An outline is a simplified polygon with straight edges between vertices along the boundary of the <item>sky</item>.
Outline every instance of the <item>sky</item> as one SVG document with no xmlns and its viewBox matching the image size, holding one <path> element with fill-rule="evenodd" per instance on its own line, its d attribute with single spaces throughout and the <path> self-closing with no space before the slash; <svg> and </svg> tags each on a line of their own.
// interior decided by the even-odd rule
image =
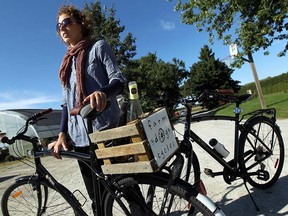
<svg viewBox="0 0 288 216">
<path fill-rule="evenodd" d="M 82 10 L 84 2 L 89 3 L 89 0 L 18 0 L 14 1 L 8 0 L 1 0 L 0 5 L 1 9 L 0 18 L 1 31 L 0 36 L 0 45 L 1 49 L 0 56 L 0 110 L 9 109 L 44 109 L 49 108 L 60 109 L 61 99 L 61 86 L 58 77 L 59 66 L 66 51 L 66 47 L 57 35 L 55 29 L 57 11 L 62 4 L 73 4 Z M 185 62 L 187 71 L 198 59 L 200 50 L 206 44 L 211 48 L 217 58 L 221 60 L 229 55 L 229 47 L 223 45 L 221 41 L 215 41 L 213 45 L 209 44 L 207 32 L 197 33 L 195 27 L 181 23 L 180 13 L 173 10 L 176 0 L 169 2 L 165 0 L 104 0 L 100 2 L 110 8 L 113 3 L 116 10 L 115 17 L 120 20 L 120 24 L 125 26 L 124 37 L 129 31 L 136 38 L 137 54 L 136 59 L 151 53 L 156 53 L 157 58 L 170 63 L 174 57 Z M 259 79 L 262 79 L 288 72 L 288 64 L 287 57 L 278 58 L 277 54 L 284 46 L 284 42 L 276 42 L 269 48 L 270 56 L 264 56 L 262 50 L 253 55 Z M 232 78 L 244 84 L 255 81 L 250 67 L 248 62 L 239 69 L 235 69 Z"/>
</svg>

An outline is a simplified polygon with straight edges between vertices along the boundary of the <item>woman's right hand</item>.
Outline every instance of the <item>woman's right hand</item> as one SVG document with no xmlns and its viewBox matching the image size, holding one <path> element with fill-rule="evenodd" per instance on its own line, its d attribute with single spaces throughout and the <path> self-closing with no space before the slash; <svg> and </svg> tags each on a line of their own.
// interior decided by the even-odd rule
<svg viewBox="0 0 288 216">
<path fill-rule="evenodd" d="M 51 153 L 54 157 L 58 159 L 62 159 L 62 158 L 59 153 L 61 152 L 59 151 L 63 148 L 64 151 L 67 151 L 68 149 L 68 143 L 66 141 L 66 134 L 62 132 L 60 132 L 58 136 L 58 137 L 57 141 L 51 142 L 53 143 L 48 144 L 48 149 L 52 149 Z"/>
</svg>

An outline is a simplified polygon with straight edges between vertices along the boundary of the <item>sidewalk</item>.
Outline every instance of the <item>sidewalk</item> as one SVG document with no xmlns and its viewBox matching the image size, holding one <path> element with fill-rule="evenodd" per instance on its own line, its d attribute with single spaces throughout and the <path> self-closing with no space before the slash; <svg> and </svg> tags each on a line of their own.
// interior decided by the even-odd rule
<svg viewBox="0 0 288 216">
<path fill-rule="evenodd" d="M 278 120 L 277 123 L 280 126 L 285 146 L 285 157 L 284 166 L 280 177 L 274 186 L 266 190 L 253 189 L 249 184 L 247 184 L 254 199 L 261 211 L 257 212 L 245 187 L 242 180 L 236 181 L 229 185 L 223 180 L 222 175 L 214 178 L 207 176 L 203 173 L 203 168 L 209 168 L 215 171 L 221 171 L 223 170 L 222 166 L 196 144 L 193 147 L 197 155 L 200 162 L 201 171 L 202 171 L 201 177 L 206 187 L 209 196 L 213 201 L 218 203 L 226 215 L 231 216 L 250 216 L 263 215 L 267 216 L 269 215 L 273 216 L 280 215 L 288 215 L 288 171 L 287 167 L 288 151 L 287 143 L 288 139 L 288 120 Z M 213 137 L 223 144 L 231 152 L 233 152 L 233 147 L 232 147 L 234 132 L 233 122 L 213 121 L 208 122 L 196 123 L 191 125 L 191 129 L 195 131 L 201 138 L 206 138 L 203 140 L 208 142 Z M 180 123 L 174 126 L 176 130 L 183 134 L 184 125 Z M 228 160 L 232 157 L 230 153 Z"/>
</svg>

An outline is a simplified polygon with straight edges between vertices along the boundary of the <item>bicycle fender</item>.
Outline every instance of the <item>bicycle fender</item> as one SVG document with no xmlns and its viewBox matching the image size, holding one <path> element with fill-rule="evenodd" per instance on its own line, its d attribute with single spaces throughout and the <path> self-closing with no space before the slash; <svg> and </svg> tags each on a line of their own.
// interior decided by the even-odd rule
<svg viewBox="0 0 288 216">
<path fill-rule="evenodd" d="M 33 180 L 33 181 L 36 180 L 36 176 L 31 175 L 29 176 L 22 176 L 18 178 L 15 179 L 15 182 L 25 182 Z"/>
<path fill-rule="evenodd" d="M 29 176 L 23 176 L 15 179 L 15 182 L 33 182 L 40 181 L 38 177 L 39 176 L 31 175 Z M 50 183 L 47 179 L 41 179 L 41 182 L 45 182 L 48 186 Z"/>
<path fill-rule="evenodd" d="M 196 200 L 197 199 L 202 203 L 216 216 L 225 216 L 224 212 L 218 207 L 214 203 L 209 197 L 205 196 L 200 193 L 196 196 Z"/>
<path fill-rule="evenodd" d="M 245 124 L 251 122 L 251 121 L 255 121 L 255 119 L 267 119 L 267 120 L 272 122 L 275 123 L 276 121 L 276 120 L 270 117 L 266 116 L 253 116 L 249 118 L 248 118 L 246 122 L 245 123 Z"/>
<path fill-rule="evenodd" d="M 251 117 L 248 119 L 247 120 L 243 125 L 243 127 L 240 127 L 240 130 L 243 131 L 246 129 L 244 128 L 249 128 L 251 122 L 256 121 L 263 121 L 263 119 L 270 122 L 280 131 L 281 131 L 279 126 L 277 124 L 275 120 L 266 116 L 254 116 L 252 117 Z"/>
</svg>

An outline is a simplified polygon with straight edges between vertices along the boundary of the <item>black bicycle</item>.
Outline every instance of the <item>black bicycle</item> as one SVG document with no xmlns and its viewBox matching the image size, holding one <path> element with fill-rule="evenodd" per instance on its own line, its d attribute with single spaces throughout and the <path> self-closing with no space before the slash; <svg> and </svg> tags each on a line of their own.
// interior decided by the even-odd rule
<svg viewBox="0 0 288 216">
<path fill-rule="evenodd" d="M 96 145 L 90 142 L 90 154 L 68 151 L 62 151 L 60 155 L 80 160 L 86 163 L 91 169 L 93 176 L 93 185 L 95 198 L 93 202 L 96 208 L 96 214 L 100 216 L 121 215 L 224 215 L 222 211 L 207 197 L 199 192 L 195 187 L 182 180 L 177 177 L 177 166 L 171 165 L 168 173 L 163 172 L 113 175 L 104 175 L 99 168 L 99 161 L 96 157 L 95 152 Z M 2 214 L 5 216 L 18 215 L 89 215 L 83 211 L 83 204 L 79 201 L 78 196 L 84 196 L 79 190 L 71 191 L 57 181 L 41 162 L 41 157 L 45 155 L 51 155 L 50 150 L 43 150 L 37 137 L 32 137 L 25 135 L 28 129 L 29 125 L 34 124 L 39 120 L 43 120 L 42 116 L 52 111 L 51 109 L 35 114 L 29 118 L 23 128 L 16 136 L 9 138 L 5 136 L 0 139 L 2 143 L 12 144 L 17 140 L 23 140 L 31 143 L 35 166 L 35 174 L 19 178 L 4 192 L 1 203 Z M 90 105 L 86 105 L 74 112 L 87 120 L 87 133 L 91 133 L 92 129 L 92 121 L 97 114 L 95 110 L 91 109 Z M 106 189 L 100 193 L 100 183 Z"/>
<path fill-rule="evenodd" d="M 260 109 L 246 114 L 240 117 L 241 112 L 240 105 L 252 97 L 250 94 L 236 95 L 229 90 L 219 90 L 215 91 L 206 91 L 196 98 L 178 100 L 178 102 L 185 106 L 186 110 L 184 134 L 180 145 L 183 153 L 186 154 L 187 161 L 184 163 L 184 167 L 181 176 L 191 184 L 197 186 L 201 180 L 200 174 L 201 174 L 199 162 L 195 152 L 193 150 L 193 141 L 200 146 L 214 159 L 223 166 L 223 171 L 215 172 L 210 169 L 205 168 L 204 173 L 212 177 L 219 176 L 223 176 L 225 182 L 229 184 L 239 178 L 244 180 L 244 184 L 252 199 L 257 209 L 258 209 L 247 187 L 246 182 L 256 188 L 262 189 L 266 189 L 272 186 L 278 179 L 282 171 L 284 160 L 284 145 L 279 126 L 276 123 L 276 110 L 272 108 L 270 109 Z M 235 124 L 234 147 L 234 156 L 230 161 L 226 161 L 223 155 L 219 154 L 211 145 L 217 144 L 217 140 L 211 140 L 208 144 L 191 129 L 191 123 L 213 120 L 233 121 Z M 203 115 L 197 115 L 193 116 L 192 112 L 192 108 L 197 102 L 204 103 L 211 100 L 222 101 L 236 104 L 234 111 L 235 116 Z"/>
</svg>

